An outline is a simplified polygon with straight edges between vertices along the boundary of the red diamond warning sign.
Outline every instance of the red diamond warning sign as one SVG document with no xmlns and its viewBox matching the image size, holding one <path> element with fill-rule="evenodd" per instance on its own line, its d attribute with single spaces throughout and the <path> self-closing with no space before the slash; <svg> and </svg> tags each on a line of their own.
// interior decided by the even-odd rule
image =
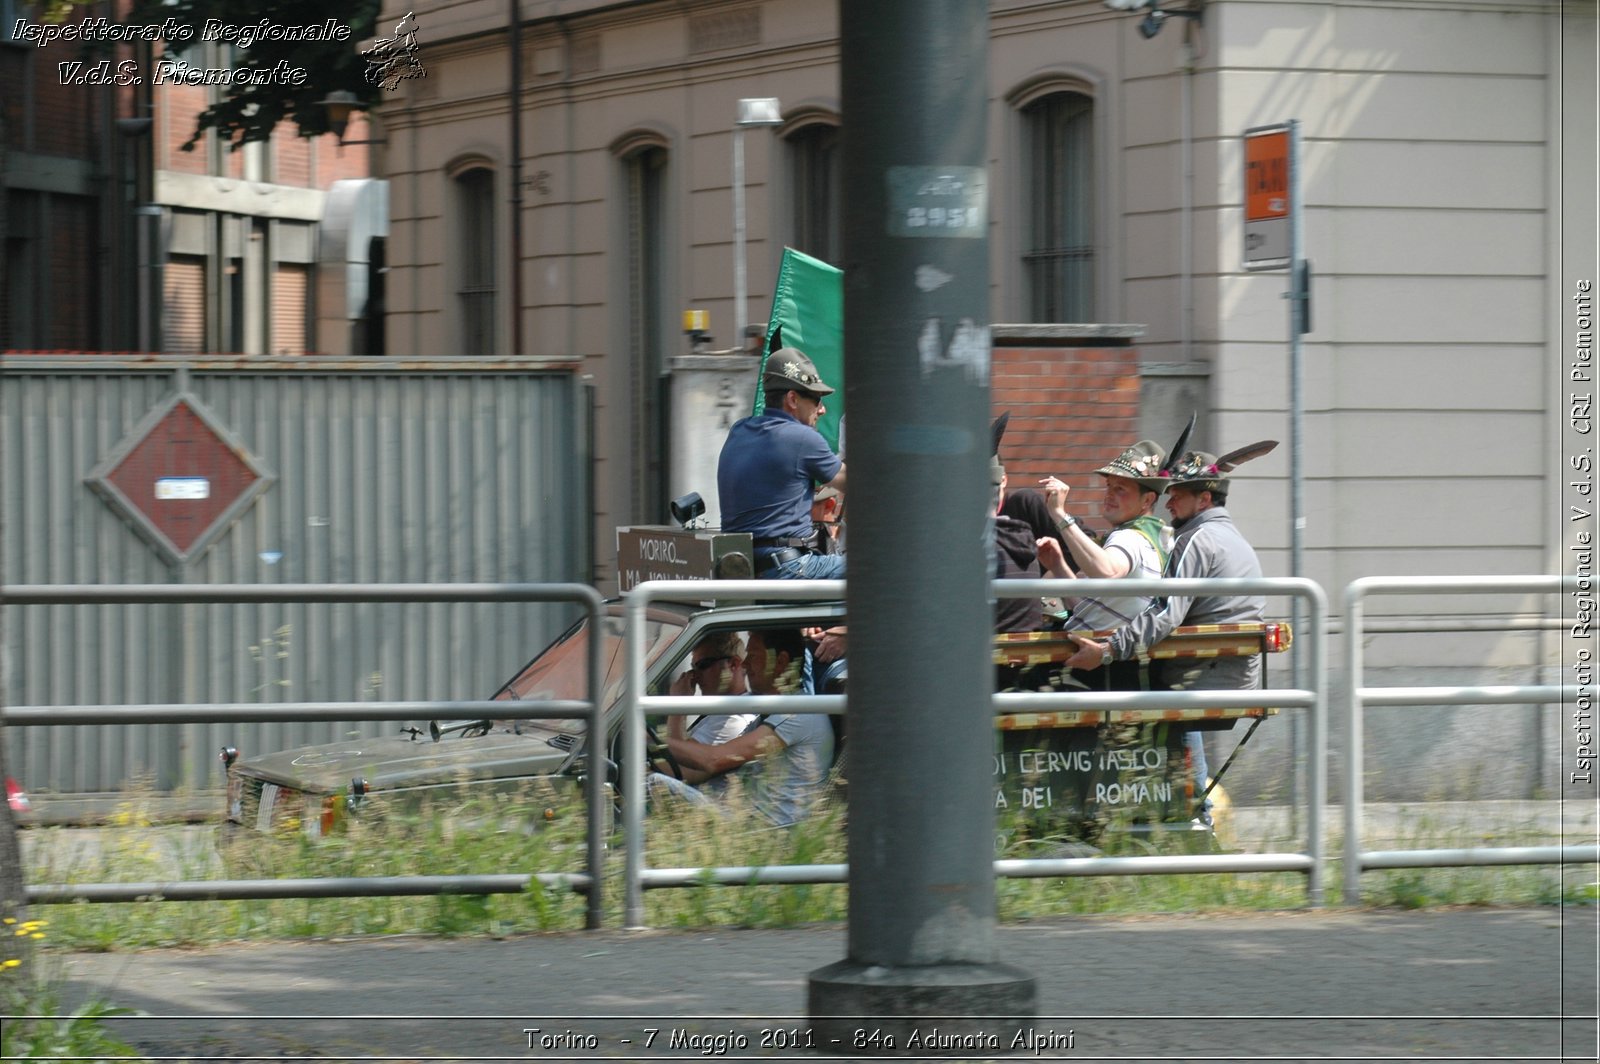
<svg viewBox="0 0 1600 1064">
<path fill-rule="evenodd" d="M 163 553 L 181 565 L 197 555 L 236 519 L 273 480 L 255 461 L 246 449 L 221 428 L 194 396 L 178 395 L 152 412 L 88 478 L 87 484 L 123 515 Z"/>
</svg>

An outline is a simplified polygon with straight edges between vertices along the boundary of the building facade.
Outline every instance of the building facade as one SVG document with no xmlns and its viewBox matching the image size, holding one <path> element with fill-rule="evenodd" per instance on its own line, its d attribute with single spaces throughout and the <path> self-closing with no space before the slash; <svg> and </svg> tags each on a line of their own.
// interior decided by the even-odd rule
<svg viewBox="0 0 1600 1064">
<path fill-rule="evenodd" d="M 1567 362 L 1587 342 L 1570 298 L 1595 269 L 1595 4 L 1515 0 L 1210 0 L 1184 16 L 1112 9 L 1098 0 L 992 0 L 989 74 L 991 320 L 1013 331 L 1054 323 L 1137 335 L 1140 434 L 1167 442 L 1198 407 L 1197 445 L 1217 453 L 1263 438 L 1284 444 L 1242 471 L 1229 505 L 1272 575 L 1305 574 L 1337 596 L 1356 577 L 1401 574 L 1484 575 L 1570 571 Z M 378 110 L 392 140 L 385 173 L 392 182 L 388 347 L 399 354 L 572 354 L 590 366 L 596 391 L 595 557 L 607 558 L 613 525 L 665 520 L 657 467 L 668 360 L 687 350 L 677 317 L 686 308 L 708 309 L 719 347 L 739 345 L 733 155 L 742 136 L 750 316 L 763 320 L 782 247 L 791 245 L 839 265 L 840 143 L 849 131 L 840 96 L 837 7 L 798 0 L 552 0 L 538 5 L 476 0 L 386 2 L 381 25 L 414 11 L 426 76 L 405 82 Z M 1298 420 L 1293 415 L 1287 274 L 1244 270 L 1245 131 L 1292 120 L 1299 125 L 1303 255 L 1312 262 L 1311 329 L 1302 338 Z M 1375 641 L 1367 664 L 1538 675 L 1559 659 L 1556 631 L 1500 631 Z M 1370 609 L 1403 623 L 1541 614 L 1554 604 L 1533 597 L 1459 596 L 1375 600 Z M 1553 715 L 1532 709 L 1446 726 L 1493 766 L 1509 735 L 1550 764 L 1559 734 Z M 737 130 L 738 100 L 776 97 L 782 124 Z M 1031 468 L 1059 469 L 1049 455 L 1027 454 Z M 1432 748 L 1419 738 L 1411 762 L 1426 764 Z M 1394 736 L 1433 734 L 1409 719 Z"/>
<path fill-rule="evenodd" d="M 991 318 L 997 322 L 1138 323 L 1150 436 L 1174 436 L 1185 394 L 1203 397 L 1198 443 L 1217 452 L 1264 437 L 1290 441 L 1286 275 L 1243 271 L 1243 132 L 1293 118 L 1301 125 L 1305 255 L 1313 261 L 1313 330 L 1304 337 L 1304 573 L 1335 589 L 1359 575 L 1389 572 L 1494 573 L 1546 571 L 1558 556 L 1560 475 L 1553 462 L 1561 339 L 1553 293 L 1583 252 L 1562 237 L 1593 233 L 1593 203 L 1561 180 L 1561 153 L 1593 152 L 1593 103 L 1562 80 L 1578 72 L 1562 56 L 1593 38 L 1593 5 L 1451 0 L 1350 4 L 1217 0 L 1146 39 L 1138 17 L 1092 1 L 991 3 Z M 471 0 L 385 5 L 384 26 L 414 8 L 427 76 L 406 82 L 380 109 L 391 140 L 390 349 L 403 354 L 572 353 L 593 365 L 601 436 L 596 528 L 662 517 L 646 482 L 666 359 L 686 349 L 676 323 L 683 308 L 708 308 L 719 343 L 736 343 L 732 155 L 738 99 L 778 97 L 783 124 L 743 131 L 750 303 L 762 320 L 781 247 L 789 244 L 827 259 L 837 255 L 841 118 L 836 10 L 795 0 L 606 3 L 564 0 L 525 7 L 515 50 L 507 26 L 517 5 Z M 1289 447 L 1251 466 L 1233 504 L 1276 573 L 1289 569 Z M 1455 503 L 1468 484 L 1505 501 L 1491 510 Z"/>
<path fill-rule="evenodd" d="M 43 42 L 27 28 L 43 25 L 40 5 L 8 1 L 0 4 L 0 228 L 4 250 L 0 288 L 0 350 L 129 351 L 295 355 L 330 349 L 316 327 L 319 241 L 326 222 L 340 229 L 347 221 L 327 215 L 329 190 L 339 181 L 371 181 L 373 149 L 327 136 L 306 139 L 284 122 L 268 141 L 234 147 L 210 130 L 187 152 L 197 117 L 223 89 L 155 77 L 160 44 L 119 43 L 91 56 L 74 39 Z M 178 58 L 194 67 L 228 67 L 230 45 L 197 42 Z M 118 0 L 76 7 L 67 24 L 96 18 L 126 26 L 128 3 Z M 346 134 L 350 140 L 366 139 L 361 121 Z M 361 353 L 346 343 L 330 353 Z"/>
</svg>

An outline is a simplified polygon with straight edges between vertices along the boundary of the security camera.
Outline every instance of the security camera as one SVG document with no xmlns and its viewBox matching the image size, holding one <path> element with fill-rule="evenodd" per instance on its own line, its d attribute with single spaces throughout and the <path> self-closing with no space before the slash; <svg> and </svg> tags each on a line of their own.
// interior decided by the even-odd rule
<svg viewBox="0 0 1600 1064">
<path fill-rule="evenodd" d="M 1138 25 L 1138 31 L 1143 38 L 1148 40 L 1154 38 L 1160 31 L 1168 17 L 1168 13 L 1159 9 L 1155 9 L 1150 11 Z"/>
</svg>

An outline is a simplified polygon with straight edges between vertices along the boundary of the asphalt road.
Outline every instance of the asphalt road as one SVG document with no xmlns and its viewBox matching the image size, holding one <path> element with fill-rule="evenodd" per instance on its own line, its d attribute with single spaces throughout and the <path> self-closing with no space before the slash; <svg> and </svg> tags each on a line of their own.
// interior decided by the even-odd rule
<svg viewBox="0 0 1600 1064">
<path fill-rule="evenodd" d="M 145 1017 L 115 1021 L 115 1031 L 151 1056 L 196 1061 L 309 1058 L 348 1060 L 814 1059 L 819 1048 L 853 1060 L 872 1056 L 843 1046 L 805 1049 L 807 974 L 846 955 L 842 926 L 782 930 L 560 933 L 495 940 L 376 939 L 63 957 L 68 1000 L 95 996 L 144 1011 Z M 1302 911 L 1223 916 L 1083 917 L 1042 920 L 998 929 L 999 956 L 1038 980 L 1038 1018 L 1025 1031 L 1038 1051 L 965 1050 L 942 1059 L 1139 1060 L 1596 1060 L 1597 924 L 1595 907 L 1421 911 Z M 799 1040 L 801 1049 L 761 1046 L 763 1031 L 770 1042 Z"/>
</svg>

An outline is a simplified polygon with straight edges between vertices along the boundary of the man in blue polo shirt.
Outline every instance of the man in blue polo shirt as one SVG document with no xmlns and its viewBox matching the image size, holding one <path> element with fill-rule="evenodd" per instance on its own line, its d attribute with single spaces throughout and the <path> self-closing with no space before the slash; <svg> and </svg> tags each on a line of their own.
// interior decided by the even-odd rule
<svg viewBox="0 0 1600 1064">
<path fill-rule="evenodd" d="M 797 348 L 782 348 L 770 354 L 763 377 L 765 411 L 733 424 L 719 457 L 718 486 L 723 531 L 751 533 L 758 577 L 790 579 L 834 579 L 844 577 L 844 555 L 824 554 L 813 529 L 811 513 L 816 484 L 844 490 L 845 466 L 814 426 L 825 412 L 824 397 L 835 391 L 823 382 L 810 359 Z"/>
</svg>

